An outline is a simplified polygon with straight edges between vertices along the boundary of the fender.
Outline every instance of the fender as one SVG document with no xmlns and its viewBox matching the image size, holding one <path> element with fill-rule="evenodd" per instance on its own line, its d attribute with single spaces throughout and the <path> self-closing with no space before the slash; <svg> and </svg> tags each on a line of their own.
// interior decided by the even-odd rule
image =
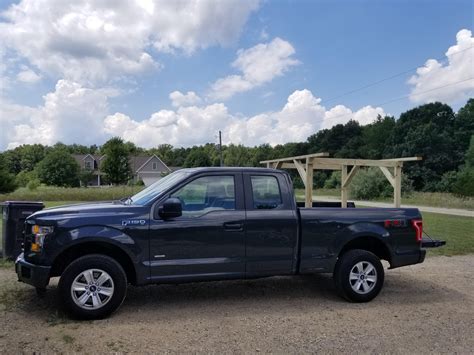
<svg viewBox="0 0 474 355">
<path fill-rule="evenodd" d="M 118 229 L 105 226 L 94 225 L 90 226 L 85 226 L 63 231 L 53 239 L 56 245 L 55 248 L 45 248 L 46 250 L 50 249 L 56 251 L 50 257 L 54 259 L 65 251 L 65 250 L 86 242 L 95 242 L 108 243 L 120 248 L 124 252 L 125 252 L 135 265 L 138 261 L 138 256 L 142 252 L 134 240 L 129 235 Z"/>
<path fill-rule="evenodd" d="M 390 232 L 379 224 L 367 222 L 357 222 L 340 229 L 335 235 L 330 246 L 331 258 L 331 270 L 335 265 L 339 255 L 349 243 L 353 242 L 359 239 L 366 238 L 372 239 L 373 238 L 378 241 L 384 246 L 385 250 L 389 255 L 391 261 L 393 247 L 390 243 Z"/>
</svg>

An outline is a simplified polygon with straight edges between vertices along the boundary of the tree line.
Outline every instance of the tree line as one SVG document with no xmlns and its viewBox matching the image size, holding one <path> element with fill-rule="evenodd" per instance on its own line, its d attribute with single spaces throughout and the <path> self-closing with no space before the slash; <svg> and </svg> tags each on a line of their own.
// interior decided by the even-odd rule
<svg viewBox="0 0 474 355">
<path fill-rule="evenodd" d="M 449 105 L 437 102 L 423 105 L 409 110 L 401 114 L 398 119 L 392 116 L 378 117 L 373 123 L 362 126 L 356 121 L 336 125 L 329 129 L 323 129 L 309 136 L 305 142 L 296 142 L 273 146 L 267 144 L 251 147 L 231 144 L 222 147 L 224 166 L 262 166 L 259 162 L 263 160 L 321 152 L 328 152 L 332 157 L 345 158 L 379 159 L 412 156 L 423 156 L 423 161 L 404 164 L 405 183 L 418 191 L 429 191 L 452 192 L 462 195 L 474 196 L 474 99 L 470 99 L 456 114 Z M 115 137 L 102 146 L 67 145 L 59 143 L 51 147 L 38 144 L 21 146 L 3 152 L 0 156 L 0 192 L 11 190 L 18 186 L 24 186 L 31 182 L 62 186 L 78 186 L 80 181 L 87 178 L 70 154 L 105 154 L 110 158 L 104 163 L 109 181 L 117 184 L 126 183 L 130 176 L 127 155 L 157 154 L 169 167 L 220 166 L 220 155 L 218 145 L 210 143 L 186 148 L 163 144 L 150 149 L 145 149 Z M 337 187 L 337 173 L 325 172 L 316 172 L 314 181 L 316 187 Z M 296 185 L 302 184 L 293 171 Z M 373 174 L 366 175 L 373 178 Z"/>
</svg>

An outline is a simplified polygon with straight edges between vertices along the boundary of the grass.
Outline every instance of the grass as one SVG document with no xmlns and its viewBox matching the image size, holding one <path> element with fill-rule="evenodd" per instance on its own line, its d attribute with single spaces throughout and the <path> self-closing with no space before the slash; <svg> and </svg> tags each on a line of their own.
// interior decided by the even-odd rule
<svg viewBox="0 0 474 355">
<path fill-rule="evenodd" d="M 66 188 L 46 186 L 41 186 L 34 190 L 30 190 L 27 188 L 20 188 L 9 194 L 0 194 L 0 202 L 9 200 L 28 201 L 90 201 L 115 200 L 132 195 L 143 189 L 143 186 L 119 186 L 95 188 Z"/>
<path fill-rule="evenodd" d="M 474 210 L 474 198 L 470 197 L 461 197 L 448 193 L 414 192 L 407 196 L 402 197 L 402 204 L 424 206 L 450 208 L 457 208 L 461 209 Z M 336 197 L 340 199 L 340 189 L 317 189 L 313 195 L 314 199 L 318 200 L 318 196 L 323 196 Z M 304 200 L 304 189 L 296 189 L 295 192 L 298 200 Z M 371 201 L 384 202 L 392 202 L 394 199 L 390 198 L 378 198 Z"/>
<path fill-rule="evenodd" d="M 436 248 L 429 251 L 429 255 L 444 255 L 448 256 L 470 254 L 474 254 L 474 218 L 422 212 L 423 219 L 424 231 L 434 239 L 446 240 L 447 244 L 440 248 Z"/>
</svg>

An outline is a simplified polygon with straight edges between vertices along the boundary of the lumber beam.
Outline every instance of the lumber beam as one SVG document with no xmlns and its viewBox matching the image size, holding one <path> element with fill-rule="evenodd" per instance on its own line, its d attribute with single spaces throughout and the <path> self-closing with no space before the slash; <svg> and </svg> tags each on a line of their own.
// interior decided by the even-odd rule
<svg viewBox="0 0 474 355">
<path fill-rule="evenodd" d="M 279 162 L 279 161 L 286 162 L 290 162 L 294 160 L 301 160 L 314 157 L 328 157 L 330 153 L 324 152 L 321 153 L 316 153 L 305 155 L 289 157 L 277 159 L 268 160 L 260 161 L 261 164 Z"/>
<path fill-rule="evenodd" d="M 332 158 L 313 158 L 313 164 L 322 165 L 326 164 L 333 165 L 338 165 L 342 167 L 343 165 L 348 166 L 377 166 L 394 167 L 400 165 L 401 163 L 397 161 L 370 160 L 368 159 L 354 159 Z"/>
<path fill-rule="evenodd" d="M 394 189 L 395 187 L 395 179 L 391 172 L 389 171 L 387 167 L 379 167 L 380 169 L 387 179 L 392 186 Z"/>
<path fill-rule="evenodd" d="M 294 160 L 293 163 L 297 170 L 303 183 L 305 187 L 305 189 L 307 188 L 306 181 L 307 177 L 307 173 L 302 163 L 296 160 Z"/>
<path fill-rule="evenodd" d="M 402 167 L 397 165 L 394 169 L 394 180 L 395 184 L 394 189 L 394 207 L 399 208 L 400 208 L 401 204 L 401 185 L 402 171 Z"/>
<path fill-rule="evenodd" d="M 352 179 L 356 173 L 359 169 L 359 166 L 353 166 L 351 170 L 348 174 L 345 180 L 342 180 L 341 183 L 342 187 L 343 187 L 347 188 Z"/>
<path fill-rule="evenodd" d="M 312 207 L 313 197 L 313 166 L 311 161 L 308 157 L 306 160 L 306 174 L 305 195 L 305 207 L 310 208 Z"/>
<path fill-rule="evenodd" d="M 343 208 L 347 208 L 347 197 L 348 199 L 347 187 L 344 187 L 342 183 L 341 184 L 341 207 Z M 346 181 L 348 176 L 347 169 L 347 165 L 343 165 L 341 169 L 341 181 L 342 182 Z"/>
</svg>

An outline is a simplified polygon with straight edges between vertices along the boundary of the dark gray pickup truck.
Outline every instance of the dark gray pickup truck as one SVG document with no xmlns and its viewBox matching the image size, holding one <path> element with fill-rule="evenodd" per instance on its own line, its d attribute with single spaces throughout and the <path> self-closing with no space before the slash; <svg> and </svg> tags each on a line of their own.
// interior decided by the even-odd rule
<svg viewBox="0 0 474 355">
<path fill-rule="evenodd" d="M 422 235 L 422 220 L 419 211 L 413 208 L 337 208 L 333 207 L 299 208 L 296 202 L 290 176 L 283 171 L 259 168 L 197 168 L 179 170 L 165 177 L 132 197 L 119 201 L 73 205 L 47 209 L 33 214 L 26 220 L 24 250 L 15 263 L 19 280 L 35 286 L 40 293 L 45 290 L 50 278 L 60 276 L 58 289 L 64 307 L 72 316 L 90 319 L 105 317 L 118 308 L 124 300 L 128 284 L 176 283 L 318 273 L 333 273 L 337 291 L 349 301 L 366 302 L 374 298 L 381 290 L 384 280 L 384 269 L 380 259 L 387 260 L 391 268 L 424 262 L 425 247 L 441 246 L 444 242 L 424 241 Z"/>
</svg>

